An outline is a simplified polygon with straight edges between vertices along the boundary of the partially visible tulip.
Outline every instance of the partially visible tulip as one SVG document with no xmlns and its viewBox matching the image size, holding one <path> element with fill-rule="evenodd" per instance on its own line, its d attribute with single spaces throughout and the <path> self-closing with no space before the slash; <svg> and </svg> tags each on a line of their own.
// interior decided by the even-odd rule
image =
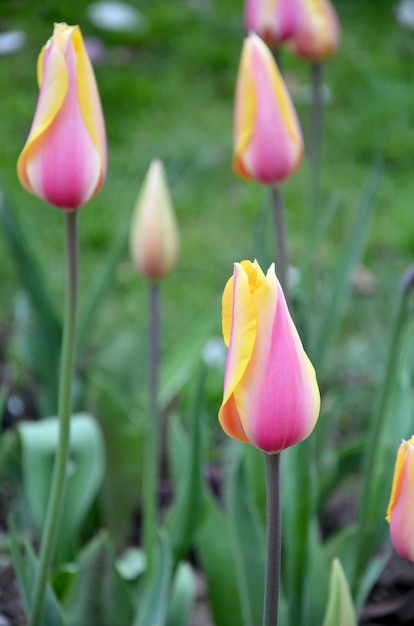
<svg viewBox="0 0 414 626">
<path fill-rule="evenodd" d="M 398 451 L 395 467 L 392 487 L 390 499 L 388 506 L 386 518 L 390 525 L 390 532 L 392 544 L 399 555 L 407 560 L 414 561 L 414 447 L 414 435 L 407 441 L 403 440 Z"/>
<path fill-rule="evenodd" d="M 287 90 L 273 57 L 266 45 L 256 34 L 251 34 L 245 41 L 242 52 L 236 88 L 234 128 L 234 152 L 233 163 L 236 173 L 245 178 L 271 185 L 280 183 L 295 171 L 303 160 L 303 141 L 298 120 Z"/>
<path fill-rule="evenodd" d="M 169 192 L 163 165 L 161 161 L 155 159 L 151 164 L 145 179 L 134 210 L 130 234 L 130 248 L 132 257 L 137 270 L 144 276 L 153 280 L 159 279 L 169 273 L 176 264 L 179 253 L 179 232 Z"/>
<path fill-rule="evenodd" d="M 290 43 L 291 48 L 295 54 L 303 58 L 314 61 L 322 59 L 328 56 L 338 47 L 340 38 L 340 24 L 336 13 L 332 5 L 329 0 L 299 0 L 299 7 L 298 24 Z"/>
<path fill-rule="evenodd" d="M 292 37 L 297 27 L 298 17 L 298 4 L 299 0 L 247 0 L 245 7 L 245 23 L 247 31 L 253 31 L 269 45 L 273 46 L 277 46 L 288 39 Z"/>
<path fill-rule="evenodd" d="M 63 23 L 55 25 L 53 35 L 41 51 L 38 61 L 39 98 L 31 130 L 25 146 L 18 160 L 18 176 L 23 186 L 30 192 L 63 209 L 76 209 L 96 194 L 102 186 L 105 177 L 107 160 L 105 127 L 99 95 L 92 67 L 78 26 L 69 26 Z"/>
<path fill-rule="evenodd" d="M 224 382 L 224 397 L 219 413 L 219 420 L 225 432 L 231 437 L 248 442 L 268 453 L 276 453 L 306 438 L 312 431 L 319 415 L 320 397 L 314 369 L 303 348 L 295 326 L 290 316 L 283 292 L 272 265 L 265 276 L 257 262 L 244 261 L 235 264 L 233 277 L 227 282 L 223 295 L 223 334 L 228 350 Z"/>
</svg>

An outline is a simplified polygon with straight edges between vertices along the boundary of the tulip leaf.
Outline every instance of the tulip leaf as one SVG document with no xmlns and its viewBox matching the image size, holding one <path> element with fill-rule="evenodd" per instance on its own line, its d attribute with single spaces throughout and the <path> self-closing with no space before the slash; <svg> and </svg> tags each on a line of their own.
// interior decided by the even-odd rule
<svg viewBox="0 0 414 626">
<path fill-rule="evenodd" d="M 90 389 L 94 403 L 99 414 L 101 428 L 105 444 L 106 460 L 105 471 L 101 493 L 101 500 L 104 525 L 109 529 L 112 539 L 117 547 L 121 546 L 125 540 L 125 534 L 129 528 L 132 512 L 136 505 L 141 486 L 141 464 L 138 459 L 142 456 L 144 440 L 144 428 L 143 421 L 139 419 L 139 410 L 129 404 L 124 390 L 120 388 L 112 377 L 101 371 L 95 371 L 90 380 Z M 116 507 L 112 504 L 116 501 Z"/>
<path fill-rule="evenodd" d="M 221 510 L 212 497 L 208 495 L 205 502 L 205 512 L 203 521 L 197 534 L 197 547 L 201 562 L 207 581 L 209 600 L 215 626 L 228 626 L 233 623 L 242 626 L 249 626 L 245 621 L 241 606 L 240 591 L 237 570 L 238 563 L 236 561 L 233 548 L 231 535 L 232 531 L 226 514 Z"/>
<path fill-rule="evenodd" d="M 108 291 L 111 284 L 116 267 L 124 255 L 127 247 L 129 224 L 127 224 L 117 238 L 106 256 L 105 260 L 100 265 L 100 269 L 95 280 L 87 291 L 87 299 L 80 312 L 78 330 L 77 341 L 78 353 L 81 353 L 87 341 L 92 329 L 96 315 Z"/>
<path fill-rule="evenodd" d="M 172 456 L 175 460 L 174 467 L 180 469 L 175 472 L 174 486 L 176 493 L 176 503 L 172 510 L 169 525 L 169 531 L 175 562 L 179 562 L 188 552 L 200 519 L 202 506 L 203 478 L 203 458 L 201 442 L 201 420 L 202 402 L 206 370 L 203 366 L 197 378 L 189 410 L 190 430 L 189 437 L 184 431 L 177 419 L 171 421 L 171 430 Z"/>
<path fill-rule="evenodd" d="M 199 361 L 201 352 L 203 347 L 212 333 L 215 323 L 211 318 L 211 313 L 203 319 L 198 319 L 195 327 L 188 329 L 184 337 L 181 335 L 168 352 L 164 360 L 161 375 L 160 402 L 162 407 L 167 406 L 182 388 L 192 377 L 194 368 Z"/>
<path fill-rule="evenodd" d="M 328 602 L 325 617 L 323 622 L 323 626 L 356 626 L 357 623 L 355 611 L 348 583 L 339 559 L 335 558 L 332 562 Z"/>
<path fill-rule="evenodd" d="M 86 414 L 78 414 L 71 417 L 71 435 L 69 469 L 62 519 L 57 548 L 57 560 L 67 559 L 75 546 L 77 534 L 84 517 L 97 493 L 102 480 L 104 468 L 104 450 L 101 434 L 94 419 Z M 43 527 L 44 523 L 58 436 L 58 419 L 49 418 L 41 421 L 20 423 L 18 429 L 21 447 L 23 487 L 39 528 Z"/>
<path fill-rule="evenodd" d="M 138 611 L 132 626 L 164 626 L 166 623 L 170 594 L 170 590 L 173 568 L 172 552 L 168 537 L 166 533 L 161 533 L 155 551 L 155 559 L 151 570 L 144 575 L 144 586 L 143 593 L 140 597 Z"/>
<path fill-rule="evenodd" d="M 130 596 L 126 585 L 117 570 L 114 564 L 115 557 L 112 545 L 106 532 L 101 532 L 81 552 L 78 559 L 78 570 L 64 606 L 64 612 L 68 623 L 72 626 L 123 626 L 132 624 L 133 610 Z"/>
<path fill-rule="evenodd" d="M 19 336 L 20 346 L 24 350 L 19 355 L 27 367 L 42 384 L 41 393 L 45 412 L 54 411 L 57 404 L 57 396 L 61 335 L 62 327 L 60 317 L 56 311 L 49 287 L 48 275 L 41 266 L 37 256 L 25 235 L 24 230 L 18 219 L 17 214 L 4 194 L 0 192 L 0 222 L 8 242 L 10 251 L 18 273 L 21 284 L 30 301 L 30 307 L 20 296 L 16 303 L 16 320 Z"/>
<path fill-rule="evenodd" d="M 187 626 L 190 620 L 195 594 L 195 577 L 192 567 L 187 563 L 184 562 L 179 564 L 174 577 L 171 592 L 171 600 L 169 604 L 166 626 Z"/>
<path fill-rule="evenodd" d="M 231 462 L 231 472 L 226 491 L 226 499 L 228 507 L 231 543 L 235 562 L 244 619 L 244 624 L 251 626 L 262 623 L 263 615 L 263 598 L 265 563 L 265 530 L 260 518 L 260 514 L 254 503 L 253 496 L 247 486 L 245 466 L 242 462 L 242 447 L 236 444 L 232 447 L 235 453 Z M 266 462 L 263 455 L 262 462 Z"/>
<path fill-rule="evenodd" d="M 14 566 L 20 589 L 27 612 L 30 614 L 32 601 L 33 601 L 34 582 L 38 574 L 38 560 L 29 543 L 25 540 L 21 540 L 18 536 L 13 520 L 10 517 L 9 526 L 11 551 Z M 47 583 L 44 604 L 44 610 L 42 626 L 65 626 L 66 622 L 62 614 L 62 612 L 51 585 Z"/>
<path fill-rule="evenodd" d="M 316 370 L 320 369 L 333 336 L 345 312 L 347 300 L 350 288 L 350 273 L 362 256 L 367 235 L 374 209 L 382 171 L 381 164 L 377 162 L 373 166 L 350 234 L 348 238 L 348 243 L 344 247 L 344 252 L 341 258 L 336 272 L 333 277 L 332 283 L 329 292 L 331 296 L 328 304 L 325 308 L 316 346 L 312 359 Z"/>
</svg>

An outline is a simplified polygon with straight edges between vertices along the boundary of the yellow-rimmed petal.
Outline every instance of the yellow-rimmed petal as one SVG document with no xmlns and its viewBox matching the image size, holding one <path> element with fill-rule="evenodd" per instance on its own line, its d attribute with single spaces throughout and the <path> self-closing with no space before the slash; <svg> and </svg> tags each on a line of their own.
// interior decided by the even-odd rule
<svg viewBox="0 0 414 626">
<path fill-rule="evenodd" d="M 226 406 L 243 376 L 254 348 L 257 331 L 257 315 L 251 294 L 247 275 L 240 263 L 235 263 L 234 273 L 231 285 L 232 289 L 231 320 L 231 328 L 224 383 L 224 394 L 222 406 L 219 413 L 219 419 L 224 430 L 233 436 L 237 436 L 229 431 L 229 420 L 227 419 L 230 414 L 234 417 L 235 410 L 239 411 L 237 407 L 231 406 L 231 411 Z M 231 308 L 228 299 L 225 306 L 227 314 Z M 227 299 L 229 291 L 227 287 Z M 228 327 L 228 323 L 222 325 Z"/>
<path fill-rule="evenodd" d="M 36 149 L 37 144 L 50 126 L 60 109 L 67 93 L 68 85 L 68 75 L 64 58 L 58 46 L 54 40 L 50 39 L 48 43 L 43 49 L 41 53 L 41 60 L 44 71 L 38 72 L 41 82 L 38 104 L 32 126 L 29 136 L 18 161 L 17 168 L 19 177 L 23 185 L 30 191 L 32 191 L 26 172 L 26 165 L 32 154 Z"/>
</svg>

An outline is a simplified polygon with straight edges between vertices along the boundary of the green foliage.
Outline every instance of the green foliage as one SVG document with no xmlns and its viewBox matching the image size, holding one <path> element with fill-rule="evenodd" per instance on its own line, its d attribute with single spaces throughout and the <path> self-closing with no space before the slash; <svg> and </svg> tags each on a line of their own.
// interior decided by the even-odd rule
<svg viewBox="0 0 414 626">
<path fill-rule="evenodd" d="M 101 434 L 95 420 L 90 415 L 72 415 L 71 428 L 71 440 L 69 462 L 69 470 L 64 507 L 62 513 L 62 523 L 57 544 L 57 552 L 61 561 L 75 554 L 81 525 L 101 485 L 104 468 L 104 450 Z M 38 528 L 43 527 L 51 481 L 58 431 L 58 422 L 56 418 L 50 418 L 37 422 L 20 424 L 17 429 L 21 452 L 22 483 L 25 495 L 29 503 Z"/>
<path fill-rule="evenodd" d="M 355 612 L 349 587 L 344 573 L 339 560 L 335 558 L 332 563 L 329 596 L 327 608 L 323 624 L 323 626 L 356 626 L 357 622 Z"/>
<path fill-rule="evenodd" d="M 64 612 L 67 623 L 73 626 L 83 626 L 87 624 L 91 626 L 125 626 L 132 623 L 133 613 L 133 604 L 126 585 L 122 579 L 114 564 L 114 552 L 108 535 L 104 532 L 98 535 L 80 552 L 77 564 L 77 570 L 67 597 L 64 603 Z"/>
</svg>

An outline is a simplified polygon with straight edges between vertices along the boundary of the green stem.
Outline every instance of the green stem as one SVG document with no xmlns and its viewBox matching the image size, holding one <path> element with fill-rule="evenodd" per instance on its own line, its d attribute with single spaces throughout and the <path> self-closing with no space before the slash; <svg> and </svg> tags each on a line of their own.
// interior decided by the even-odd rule
<svg viewBox="0 0 414 626">
<path fill-rule="evenodd" d="M 148 565 L 148 572 L 151 568 L 152 557 L 156 534 L 157 497 L 158 489 L 158 476 L 160 464 L 161 444 L 161 417 L 158 401 L 160 353 L 160 284 L 152 281 L 149 286 L 149 408 L 147 428 L 147 442 L 145 460 L 144 505 L 144 544 Z"/>
<path fill-rule="evenodd" d="M 276 454 L 266 454 L 266 479 L 267 501 L 266 530 L 266 555 L 264 605 L 263 626 L 277 626 L 278 622 L 278 615 L 280 576 L 281 536 L 281 515 L 280 492 L 280 453 Z"/>
<path fill-rule="evenodd" d="M 289 301 L 288 284 L 288 256 L 287 233 L 284 206 L 281 189 L 276 187 L 271 190 L 274 227 L 276 243 L 277 265 L 276 271 L 287 301 Z"/>
<path fill-rule="evenodd" d="M 324 111 L 323 92 L 323 64 L 319 61 L 313 61 L 311 65 L 312 103 L 309 141 L 310 177 L 310 205 L 311 223 L 310 225 L 314 223 L 314 211 L 317 207 L 319 200 L 319 184 L 321 160 L 321 154 L 323 127 L 323 115 Z"/>
<path fill-rule="evenodd" d="M 66 244 L 66 286 L 64 323 L 60 371 L 58 416 L 59 420 L 59 436 L 53 471 L 51 487 L 40 548 L 38 574 L 35 583 L 30 626 L 41 626 L 42 620 L 45 591 L 54 552 L 58 531 L 60 514 L 64 497 L 67 474 L 67 463 L 70 439 L 71 396 L 74 362 L 76 322 L 78 270 L 77 211 L 66 211 L 65 216 Z"/>
<path fill-rule="evenodd" d="M 386 422 L 390 400 L 392 396 L 401 348 L 401 341 L 407 317 L 410 290 L 403 285 L 393 330 L 389 353 L 377 411 L 373 412 L 369 429 L 368 447 L 365 457 L 365 464 L 363 470 L 363 483 L 361 493 L 361 498 L 357 540 L 355 569 L 353 583 L 353 589 L 354 597 L 357 597 L 362 576 L 373 549 L 378 511 L 375 505 L 378 494 L 383 491 L 383 484 L 379 485 L 375 478 L 378 459 L 382 449 L 381 443 Z"/>
</svg>

